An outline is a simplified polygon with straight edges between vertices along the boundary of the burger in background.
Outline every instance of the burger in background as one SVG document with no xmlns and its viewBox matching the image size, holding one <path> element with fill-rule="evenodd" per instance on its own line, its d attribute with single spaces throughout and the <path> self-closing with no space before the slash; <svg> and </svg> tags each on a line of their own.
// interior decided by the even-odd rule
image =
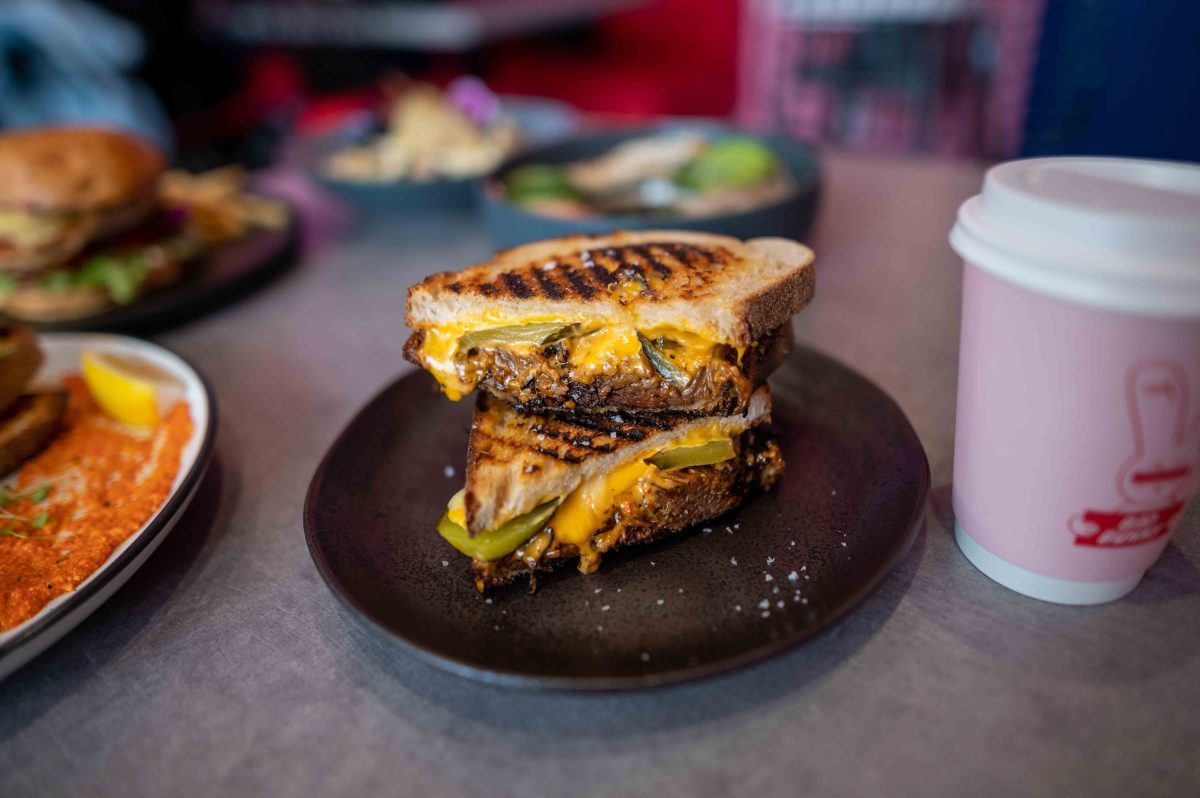
<svg viewBox="0 0 1200 798">
<path fill-rule="evenodd" d="M 287 223 L 286 210 L 276 201 L 245 194 L 241 169 L 226 169 L 198 176 L 165 171 L 166 161 L 159 149 L 131 135 L 103 129 L 66 127 L 26 130 L 0 135 L 0 308 L 6 316 L 42 323 L 78 319 L 133 301 L 148 292 L 180 280 L 185 263 L 215 245 L 242 236 L 253 227 L 279 228 Z"/>
</svg>

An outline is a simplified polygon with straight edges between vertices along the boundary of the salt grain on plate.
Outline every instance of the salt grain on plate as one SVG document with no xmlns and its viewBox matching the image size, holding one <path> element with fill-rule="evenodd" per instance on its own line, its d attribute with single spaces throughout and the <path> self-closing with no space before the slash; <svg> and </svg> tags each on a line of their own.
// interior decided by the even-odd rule
<svg viewBox="0 0 1200 798">
<path fill-rule="evenodd" d="M 769 600 L 764 598 L 764 599 L 760 601 L 758 605 L 760 609 L 765 609 L 769 608 L 770 604 Z"/>
<path fill-rule="evenodd" d="M 491 605 L 493 604 L 493 600 L 492 598 L 488 598 L 484 600 L 486 604 Z"/>
<path fill-rule="evenodd" d="M 735 605 L 735 612 L 739 612 L 739 614 L 742 610 L 742 609 L 741 605 Z"/>
<path fill-rule="evenodd" d="M 769 583 L 773 581 L 774 579 L 772 575 L 768 573 L 764 575 L 764 581 Z"/>
<path fill-rule="evenodd" d="M 450 563 L 446 560 L 442 560 L 441 563 L 443 567 L 447 567 L 449 564 Z"/>
<path fill-rule="evenodd" d="M 450 478 L 454 477 L 456 472 L 453 466 L 448 465 L 444 467 L 443 471 L 445 478 Z"/>
<path fill-rule="evenodd" d="M 774 563 L 775 559 L 774 557 L 770 556 L 768 556 L 766 560 L 768 566 Z"/>
<path fill-rule="evenodd" d="M 731 557 L 730 560 L 731 565 L 737 566 L 736 565 L 738 564 L 737 561 L 736 557 Z"/>
<path fill-rule="evenodd" d="M 790 582 L 797 582 L 799 579 L 799 574 L 794 570 L 789 573 L 787 577 Z"/>
<path fill-rule="evenodd" d="M 779 600 L 776 606 L 780 609 L 784 608 L 785 605 L 783 600 Z"/>
</svg>

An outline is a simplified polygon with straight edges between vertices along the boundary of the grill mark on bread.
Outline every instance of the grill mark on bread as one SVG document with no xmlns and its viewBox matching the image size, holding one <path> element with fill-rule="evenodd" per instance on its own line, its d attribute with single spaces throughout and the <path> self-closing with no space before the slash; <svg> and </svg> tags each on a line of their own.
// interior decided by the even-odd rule
<svg viewBox="0 0 1200 798">
<path fill-rule="evenodd" d="M 516 272 L 507 272 L 501 275 L 501 276 L 507 288 L 518 297 L 524 299 L 530 298 L 534 293 L 521 277 Z"/>
<path fill-rule="evenodd" d="M 590 299 L 595 296 L 596 290 L 586 277 L 591 271 L 578 272 L 568 264 L 564 264 L 560 269 L 565 275 L 568 281 L 578 294 L 585 300 Z"/>
<path fill-rule="evenodd" d="M 551 275 L 552 272 L 541 268 L 536 268 L 533 273 L 536 280 L 544 295 L 549 298 L 555 300 L 559 300 L 564 298 L 565 294 L 562 288 Z"/>
<path fill-rule="evenodd" d="M 672 269 L 657 259 L 655 252 L 655 247 L 661 246 L 653 243 L 646 244 L 634 245 L 626 248 L 643 258 L 664 280 L 672 276 Z"/>
<path fill-rule="evenodd" d="M 694 298 L 720 279 L 722 268 L 738 259 L 725 247 L 709 247 L 671 241 L 650 241 L 634 244 L 583 249 L 552 261 L 550 267 L 540 261 L 530 261 L 519 267 L 496 274 L 485 280 L 456 279 L 444 285 L 444 289 L 456 295 L 475 293 L 487 298 L 511 297 L 518 299 L 541 297 L 557 301 L 576 298 L 590 300 L 623 280 L 635 279 L 645 287 L 641 298 L 652 300 L 674 296 Z M 650 284 L 650 278 L 662 280 L 660 291 Z"/>
</svg>

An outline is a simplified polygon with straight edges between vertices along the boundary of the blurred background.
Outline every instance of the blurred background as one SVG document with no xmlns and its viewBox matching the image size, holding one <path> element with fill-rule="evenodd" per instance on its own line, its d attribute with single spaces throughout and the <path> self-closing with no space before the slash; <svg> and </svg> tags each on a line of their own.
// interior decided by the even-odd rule
<svg viewBox="0 0 1200 798">
<path fill-rule="evenodd" d="M 269 164 L 288 137 L 321 134 L 380 104 L 387 77 L 399 73 L 442 85 L 463 74 L 477 75 L 497 94 L 554 98 L 608 124 L 671 117 L 718 117 L 757 132 L 777 132 L 843 149 L 990 159 L 1069 153 L 1200 160 L 1200 4 L 1189 0 L 510 0 L 187 0 L 8 0 L 0 6 L 0 127 L 11 128 L 60 121 L 95 121 L 136 128 L 171 149 L 181 164 L 196 170 L 235 161 L 255 168 Z"/>
</svg>

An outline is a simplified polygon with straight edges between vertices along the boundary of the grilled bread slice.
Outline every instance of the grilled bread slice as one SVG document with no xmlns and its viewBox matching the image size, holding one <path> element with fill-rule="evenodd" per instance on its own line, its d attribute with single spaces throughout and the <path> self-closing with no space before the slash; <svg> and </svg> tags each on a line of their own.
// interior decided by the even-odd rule
<svg viewBox="0 0 1200 798">
<path fill-rule="evenodd" d="M 471 536 L 492 529 L 554 497 L 566 496 L 586 481 L 608 474 L 620 467 L 681 443 L 696 445 L 704 441 L 731 437 L 753 426 L 770 422 L 770 390 L 765 385 L 756 392 L 745 415 L 693 418 L 662 414 L 638 417 L 618 415 L 572 416 L 523 413 L 488 396 L 479 397 L 468 446 L 465 495 L 466 529 Z"/>
<path fill-rule="evenodd" d="M 770 395 L 765 385 L 756 392 L 745 415 L 703 418 L 663 414 L 637 418 L 614 415 L 569 416 L 525 414 L 487 395 L 480 395 L 469 440 L 465 489 L 454 497 L 438 529 L 457 549 L 472 557 L 481 589 L 495 579 L 503 581 L 556 558 L 578 557 L 580 570 L 588 573 L 598 567 L 600 554 L 616 545 L 652 538 L 665 531 L 677 530 L 736 506 L 752 489 L 769 487 L 783 466 L 769 435 Z"/>
<path fill-rule="evenodd" d="M 22 463 L 42 450 L 51 441 L 58 429 L 67 405 L 66 391 L 59 390 L 42 393 L 33 393 L 22 396 L 0 418 L 0 476 L 9 474 Z"/>
<path fill-rule="evenodd" d="M 14 325 L 0 326 L 0 414 L 4 413 L 22 394 L 42 363 L 43 357 L 35 335 L 29 328 Z"/>
<path fill-rule="evenodd" d="M 814 284 L 811 250 L 785 238 L 742 241 L 724 236 L 680 231 L 647 231 L 557 239 L 505 250 L 490 261 L 458 272 L 433 275 L 408 290 L 407 321 L 414 331 L 405 348 L 406 357 L 434 373 L 450 398 L 458 398 L 477 387 L 517 404 L 537 410 L 725 413 L 744 409 L 757 382 L 769 372 L 755 356 L 764 345 L 786 335 L 790 318 L 811 300 Z M 748 375 L 747 352 L 758 366 L 757 381 Z"/>
</svg>

